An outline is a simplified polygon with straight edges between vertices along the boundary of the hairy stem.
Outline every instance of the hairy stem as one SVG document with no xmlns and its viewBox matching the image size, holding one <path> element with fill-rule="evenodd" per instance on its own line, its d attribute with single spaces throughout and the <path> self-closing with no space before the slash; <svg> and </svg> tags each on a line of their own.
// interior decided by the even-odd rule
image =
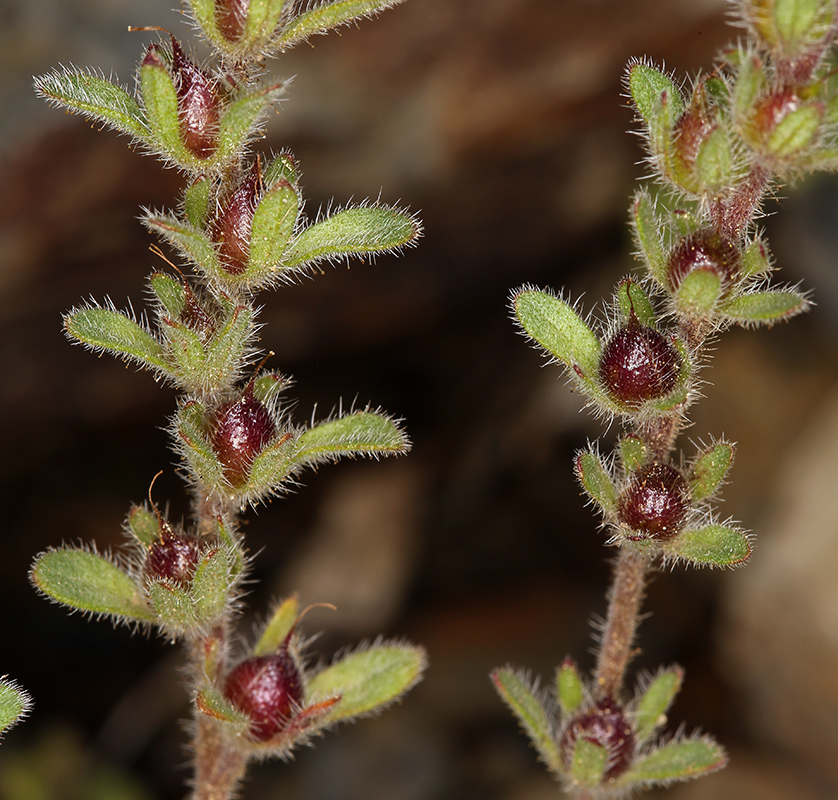
<svg viewBox="0 0 838 800">
<path fill-rule="evenodd" d="M 634 654 L 633 644 L 639 620 L 639 614 L 645 588 L 649 560 L 647 556 L 634 552 L 627 548 L 622 548 L 615 566 L 612 584 L 608 594 L 609 606 L 601 644 L 595 676 L 595 690 L 598 698 L 617 697 L 621 689 L 627 665 Z"/>
<path fill-rule="evenodd" d="M 246 756 L 222 733 L 220 725 L 213 718 L 198 712 L 196 723 L 194 748 L 195 758 L 195 767 L 194 788 L 190 800 L 229 800 L 235 796 L 236 790 L 245 773 L 247 762 Z"/>
</svg>

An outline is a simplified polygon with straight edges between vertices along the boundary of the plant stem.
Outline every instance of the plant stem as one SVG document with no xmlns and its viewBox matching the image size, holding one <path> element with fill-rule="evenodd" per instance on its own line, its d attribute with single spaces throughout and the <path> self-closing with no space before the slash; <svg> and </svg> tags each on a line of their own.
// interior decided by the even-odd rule
<svg viewBox="0 0 838 800">
<path fill-rule="evenodd" d="M 616 697 L 620 691 L 627 666 L 634 653 L 633 643 L 639 620 L 639 612 L 644 593 L 649 560 L 647 556 L 622 547 L 615 566 L 612 584 L 608 594 L 609 606 L 601 644 L 595 676 L 595 690 L 598 698 Z"/>
<path fill-rule="evenodd" d="M 247 758 L 230 740 L 229 736 L 223 735 L 219 725 L 214 719 L 197 711 L 194 748 L 195 756 L 195 766 L 194 789 L 190 800 L 231 800 L 246 770 Z"/>
</svg>

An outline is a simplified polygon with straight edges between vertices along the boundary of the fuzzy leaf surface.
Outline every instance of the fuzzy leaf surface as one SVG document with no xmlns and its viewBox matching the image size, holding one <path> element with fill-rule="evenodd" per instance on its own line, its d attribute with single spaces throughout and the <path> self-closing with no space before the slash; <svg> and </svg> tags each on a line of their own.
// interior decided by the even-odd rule
<svg viewBox="0 0 838 800">
<path fill-rule="evenodd" d="M 127 91 L 108 80 L 85 72 L 69 70 L 63 72 L 55 71 L 35 79 L 35 89 L 40 95 L 57 104 L 65 106 L 74 111 L 104 122 L 119 131 L 130 135 L 140 140 L 147 140 L 149 136 L 145 115 L 137 102 Z"/>
<path fill-rule="evenodd" d="M 406 644 L 383 642 L 349 654 L 313 676 L 306 685 L 306 699 L 307 705 L 315 697 L 320 699 L 337 696 L 341 698 L 328 715 L 328 723 L 364 714 L 386 705 L 410 689 L 420 678 L 426 664 L 426 655 L 423 648 Z"/>
<path fill-rule="evenodd" d="M 583 488 L 590 498 L 605 512 L 610 513 L 616 511 L 616 489 L 611 479 L 609 472 L 599 456 L 588 449 L 579 453 L 576 460 L 576 471 Z"/>
<path fill-rule="evenodd" d="M 338 0 L 334 2 L 323 2 L 300 15 L 287 26 L 277 40 L 277 44 L 283 49 L 290 48 L 315 34 L 320 34 L 354 20 L 377 13 L 380 11 L 398 4 L 402 0 Z"/>
<path fill-rule="evenodd" d="M 141 506 L 133 506 L 128 515 L 127 524 L 128 528 L 133 536 L 141 543 L 146 545 L 150 545 L 160 537 L 160 525 L 156 516 L 146 508 Z"/>
<path fill-rule="evenodd" d="M 606 748 L 594 742 L 584 738 L 578 738 L 575 742 L 570 768 L 570 773 L 575 783 L 581 786 L 594 787 L 599 785 L 602 781 L 608 759 L 608 752 Z"/>
<path fill-rule="evenodd" d="M 346 209 L 313 224 L 304 230 L 293 240 L 283 256 L 280 269 L 290 269 L 301 268 L 324 259 L 338 258 L 369 253 L 383 253 L 394 250 L 411 242 L 420 234 L 419 225 L 411 215 L 401 210 L 386 206 L 370 206 Z"/>
<path fill-rule="evenodd" d="M 208 277 L 215 278 L 223 277 L 225 274 L 222 269 L 215 246 L 205 234 L 188 223 L 184 223 L 172 216 L 158 215 L 149 211 L 142 220 L 148 229 L 156 233 L 178 250 L 203 271 Z"/>
<path fill-rule="evenodd" d="M 641 697 L 634 713 L 636 740 L 638 745 L 647 740 L 657 728 L 664 724 L 666 720 L 665 714 L 681 687 L 683 679 L 683 670 L 677 668 L 661 671 L 652 681 Z"/>
<path fill-rule="evenodd" d="M 742 295 L 734 298 L 721 306 L 720 311 L 738 324 L 745 325 L 771 324 L 803 312 L 808 308 L 809 304 L 803 295 L 793 290 L 777 291 L 770 290 Z"/>
<path fill-rule="evenodd" d="M 663 246 L 660 236 L 661 222 L 654 210 L 654 205 L 648 192 L 644 190 L 637 194 L 632 208 L 632 220 L 635 237 L 640 252 L 651 275 L 662 285 L 666 285 L 666 261 L 664 255 Z"/>
<path fill-rule="evenodd" d="M 560 754 L 548 712 L 527 681 L 517 672 L 508 667 L 493 671 L 490 676 L 496 690 L 518 719 L 523 729 L 547 766 L 555 771 L 560 768 Z"/>
<path fill-rule="evenodd" d="M 752 549 L 747 536 L 739 530 L 721 525 L 712 524 L 701 528 L 681 532 L 666 550 L 671 549 L 674 554 L 699 566 L 735 566 L 744 562 L 750 557 Z"/>
<path fill-rule="evenodd" d="M 253 217 L 249 262 L 245 277 L 261 277 L 267 273 L 280 261 L 294 230 L 300 207 L 300 199 L 296 191 L 286 182 L 282 181 L 262 197 Z"/>
<path fill-rule="evenodd" d="M 523 330 L 545 350 L 574 371 L 579 370 L 584 378 L 590 381 L 597 373 L 602 346 L 594 333 L 570 305 L 556 296 L 540 290 L 522 289 L 513 296 L 513 306 L 516 316 Z"/>
<path fill-rule="evenodd" d="M 641 466 L 646 463 L 649 457 L 649 448 L 640 436 L 633 434 L 621 437 L 618 441 L 617 448 L 623 466 L 629 473 L 633 472 Z"/>
<path fill-rule="evenodd" d="M 63 318 L 66 334 L 93 349 L 102 349 L 138 363 L 142 366 L 168 374 L 169 369 L 163 348 L 159 341 L 142 326 L 123 313 L 110 308 L 94 307 L 86 307 L 72 310 Z"/>
<path fill-rule="evenodd" d="M 281 83 L 257 88 L 241 95 L 226 108 L 219 121 L 219 146 L 212 159 L 215 164 L 220 164 L 234 157 L 253 133 L 263 112 L 283 95 L 286 89 L 286 83 Z"/>
<path fill-rule="evenodd" d="M 662 784 L 672 781 L 689 779 L 713 772 L 725 766 L 727 759 L 723 749 L 712 740 L 697 738 L 666 744 L 654 750 L 646 756 L 636 761 L 632 767 L 618 779 L 617 785 L 624 786 L 635 784 L 649 785 Z"/>
<path fill-rule="evenodd" d="M 5 676 L 0 679 L 0 733 L 4 732 L 10 728 L 27 714 L 32 705 L 29 695 Z"/>
<path fill-rule="evenodd" d="M 406 453 L 410 448 L 410 443 L 405 434 L 393 420 L 383 414 L 367 411 L 353 413 L 330 421 L 318 424 L 304 432 L 299 438 L 299 449 L 295 456 L 295 460 L 300 466 L 313 465 L 324 460 L 333 459 L 343 456 L 390 454 Z"/>
<path fill-rule="evenodd" d="M 137 592 L 137 586 L 132 578 L 108 559 L 96 553 L 74 549 L 64 549 L 45 552 L 36 558 L 31 573 L 33 584 L 43 593 L 54 600 L 75 609 L 96 614 L 108 614 L 134 621 L 149 621 L 154 617 Z"/>
</svg>

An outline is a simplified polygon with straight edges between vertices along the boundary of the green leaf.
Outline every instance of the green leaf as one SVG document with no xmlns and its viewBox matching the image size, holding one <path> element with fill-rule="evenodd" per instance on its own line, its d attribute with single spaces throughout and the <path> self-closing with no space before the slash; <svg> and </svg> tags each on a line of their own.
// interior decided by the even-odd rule
<svg viewBox="0 0 838 800">
<path fill-rule="evenodd" d="M 734 448 L 732 444 L 722 441 L 701 453 L 692 466 L 689 482 L 691 500 L 700 501 L 712 496 L 725 477 L 732 463 L 734 454 Z"/>
<path fill-rule="evenodd" d="M 291 6 L 290 0 L 250 0 L 247 9 L 247 17 L 241 39 L 237 44 L 239 48 L 244 48 L 251 50 L 261 47 L 270 40 L 282 20 L 282 14 L 286 5 Z"/>
<path fill-rule="evenodd" d="M 313 676 L 308 682 L 306 688 L 306 706 L 314 700 L 337 696 L 341 698 L 328 715 L 329 723 L 358 716 L 381 708 L 397 699 L 419 681 L 426 665 L 426 653 L 421 647 L 395 642 L 379 642 L 349 654 Z"/>
<path fill-rule="evenodd" d="M 398 4 L 402 0 L 338 0 L 331 2 L 323 2 L 300 15 L 286 26 L 276 43 L 283 49 L 292 47 L 315 34 L 321 34 L 353 20 L 372 15 L 380 11 Z"/>
<path fill-rule="evenodd" d="M 551 770 L 558 771 L 561 767 L 561 760 L 555 732 L 548 712 L 543 702 L 526 677 L 510 667 L 492 671 L 490 677 L 499 695 L 516 716 L 522 727 L 544 762 Z"/>
<path fill-rule="evenodd" d="M 585 787 L 598 787 L 602 782 L 608 759 L 608 750 L 603 746 L 584 738 L 578 738 L 574 743 L 573 755 L 570 767 L 570 773 L 575 784 Z"/>
<path fill-rule="evenodd" d="M 108 614 L 125 620 L 146 621 L 153 619 L 153 614 L 146 606 L 132 577 L 106 558 L 94 552 L 77 549 L 61 549 L 48 551 L 39 555 L 34 562 L 30 575 L 36 588 L 52 599 L 71 608 L 95 614 Z"/>
<path fill-rule="evenodd" d="M 576 664 L 568 656 L 557 671 L 556 678 L 556 693 L 563 714 L 567 717 L 571 716 L 576 710 L 580 708 L 585 698 L 584 686 L 580 677 Z M 558 749 L 556 753 L 558 758 Z"/>
<path fill-rule="evenodd" d="M 269 655 L 277 651 L 293 629 L 299 615 L 299 606 L 298 599 L 295 594 L 276 606 L 257 643 L 253 649 L 253 656 Z"/>
<path fill-rule="evenodd" d="M 405 454 L 410 448 L 410 442 L 396 421 L 383 414 L 370 411 L 363 411 L 349 414 L 326 422 L 320 423 L 302 433 L 299 438 L 299 449 L 294 459 L 301 466 L 312 466 L 323 461 L 345 456 L 389 454 Z"/>
<path fill-rule="evenodd" d="M 763 90 L 765 86 L 764 68 L 759 58 L 754 55 L 750 55 L 740 50 L 739 55 L 739 66 L 733 91 L 733 108 L 735 117 L 747 128 L 747 121 L 750 115 L 759 95 Z"/>
<path fill-rule="evenodd" d="M 656 327 L 656 316 L 647 295 L 638 283 L 630 278 L 625 278 L 620 284 L 617 291 L 617 305 L 624 320 L 628 321 L 632 313 L 636 316 L 640 323 L 648 327 Z"/>
<path fill-rule="evenodd" d="M 163 348 L 159 341 L 142 326 L 127 315 L 114 309 L 95 306 L 88 306 L 74 309 L 64 316 L 64 327 L 68 336 L 75 339 L 94 350 L 104 350 L 121 356 L 126 360 L 132 360 L 145 367 L 168 375 L 170 371 Z"/>
<path fill-rule="evenodd" d="M 666 713 L 681 687 L 683 680 L 683 670 L 678 667 L 661 671 L 649 684 L 640 698 L 633 716 L 635 728 L 636 742 L 638 746 L 647 740 L 654 732 L 658 728 L 666 723 Z"/>
<path fill-rule="evenodd" d="M 550 354 L 563 363 L 582 379 L 590 383 L 598 374 L 601 345 L 594 333 L 570 305 L 561 299 L 545 291 L 524 287 L 513 294 L 512 302 L 515 315 L 523 331 Z"/>
<path fill-rule="evenodd" d="M 249 260 L 245 275 L 249 283 L 254 278 L 269 276 L 281 258 L 293 234 L 300 207 L 300 197 L 290 184 L 281 180 L 275 187 L 264 194 L 257 207 L 253 217 Z"/>
<path fill-rule="evenodd" d="M 635 434 L 630 434 L 622 437 L 618 440 L 617 448 L 619 453 L 621 462 L 626 471 L 630 473 L 634 471 L 647 462 L 649 456 L 648 447 L 641 437 Z"/>
<path fill-rule="evenodd" d="M 369 253 L 383 253 L 393 251 L 414 241 L 421 233 L 420 225 L 411 214 L 396 208 L 375 205 L 349 208 L 317 222 L 301 231 L 294 239 L 284 254 L 278 268 L 282 270 L 302 269 L 324 259 L 337 259 Z"/>
<path fill-rule="evenodd" d="M 178 250 L 188 259 L 201 269 L 207 277 L 224 280 L 229 276 L 222 269 L 215 246 L 206 234 L 189 224 L 167 215 L 159 215 L 148 210 L 143 217 L 143 222 L 148 229 L 156 233 Z"/>
<path fill-rule="evenodd" d="M 263 178 L 265 186 L 269 189 L 273 188 L 283 181 L 295 187 L 298 183 L 300 178 L 300 170 L 292 153 L 286 151 L 279 154 L 265 167 Z"/>
<path fill-rule="evenodd" d="M 798 153 L 812 143 L 820 126 L 823 113 L 823 107 L 819 105 L 805 105 L 785 115 L 771 132 L 766 143 L 766 148 L 768 152 L 779 158 L 789 157 Z"/>
<path fill-rule="evenodd" d="M 672 781 L 690 779 L 714 772 L 724 767 L 728 761 L 723 749 L 709 738 L 694 738 L 670 743 L 653 750 L 647 755 L 638 759 L 630 769 L 616 780 L 616 784 L 620 786 L 665 784 Z"/>
<path fill-rule="evenodd" d="M 808 310 L 810 304 L 805 295 L 794 290 L 770 290 L 739 295 L 720 305 L 720 311 L 731 320 L 743 326 L 766 324 L 770 325 L 778 321 L 784 320 Z"/>
<path fill-rule="evenodd" d="M 666 260 L 663 249 L 663 245 L 660 234 L 663 224 L 655 212 L 653 201 L 646 189 L 636 193 L 632 207 L 632 223 L 635 241 L 642 257 L 651 275 L 657 280 L 660 285 L 666 285 Z"/>
<path fill-rule="evenodd" d="M 3 733 L 25 717 L 31 709 L 32 701 L 28 694 L 19 687 L 11 680 L 6 675 L 0 678 L 0 733 Z"/>
<path fill-rule="evenodd" d="M 733 528 L 717 524 L 711 524 L 701 528 L 682 531 L 674 540 L 666 545 L 665 551 L 699 566 L 735 566 L 743 563 L 749 558 L 752 550 L 748 536 L 743 532 Z"/>
<path fill-rule="evenodd" d="M 156 515 L 143 506 L 133 506 L 128 514 L 127 523 L 127 527 L 130 532 L 141 544 L 150 545 L 158 539 L 160 535 L 160 523 Z"/>
<path fill-rule="evenodd" d="M 666 125 L 670 126 L 683 113 L 684 103 L 679 89 L 668 75 L 646 63 L 637 62 L 629 65 L 628 76 L 629 91 L 636 108 L 650 128 L 656 125 L 656 119 L 661 114 L 664 103 L 668 106 Z"/>
<path fill-rule="evenodd" d="M 248 345 L 254 334 L 254 326 L 255 310 L 250 304 L 237 305 L 225 298 L 221 298 L 224 314 L 223 321 L 208 342 L 200 345 L 199 351 L 184 353 L 182 361 L 182 372 L 181 383 L 191 392 L 210 392 L 220 390 L 230 385 L 238 375 L 247 355 Z"/>
<path fill-rule="evenodd" d="M 606 513 L 613 513 L 616 509 L 616 490 L 608 470 L 601 458 L 591 450 L 585 450 L 577 453 L 576 464 L 577 475 L 586 493 Z"/>
<path fill-rule="evenodd" d="M 145 116 L 138 103 L 130 96 L 126 90 L 103 78 L 89 73 L 66 69 L 62 72 L 55 71 L 35 79 L 34 85 L 37 93 L 55 104 L 65 106 L 74 111 L 103 122 L 121 132 L 126 133 L 142 141 L 149 140 L 149 132 Z"/>
</svg>

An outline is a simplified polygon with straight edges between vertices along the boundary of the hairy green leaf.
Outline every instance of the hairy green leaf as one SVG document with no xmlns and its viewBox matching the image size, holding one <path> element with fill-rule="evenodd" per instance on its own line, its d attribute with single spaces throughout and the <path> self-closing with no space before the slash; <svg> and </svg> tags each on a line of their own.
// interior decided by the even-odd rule
<svg viewBox="0 0 838 800">
<path fill-rule="evenodd" d="M 616 490 L 609 473 L 601 458 L 595 453 L 589 450 L 578 452 L 576 460 L 576 469 L 577 475 L 584 489 L 590 498 L 606 513 L 613 513 L 616 509 Z"/>
<path fill-rule="evenodd" d="M 683 679 L 683 670 L 679 668 L 673 668 L 659 672 L 644 691 L 638 703 L 633 716 L 635 725 L 636 742 L 638 746 L 647 740 L 654 732 L 658 728 L 666 722 L 666 713 L 681 687 Z"/>
<path fill-rule="evenodd" d="M 682 531 L 665 549 L 670 553 L 693 563 L 698 566 L 735 566 L 743 563 L 749 558 L 752 550 L 747 534 L 737 529 L 717 524 L 711 524 L 701 528 Z"/>
<path fill-rule="evenodd" d="M 565 716 L 570 716 L 581 706 L 585 698 L 584 687 L 576 665 L 570 658 L 566 658 L 561 667 L 557 670 L 556 681 L 557 697 L 562 711 Z"/>
<path fill-rule="evenodd" d="M 44 552 L 37 557 L 30 573 L 33 584 L 43 593 L 52 599 L 71 608 L 96 614 L 106 614 L 127 620 L 146 621 L 153 619 L 153 615 L 144 603 L 134 579 L 110 560 L 96 553 L 78 549 L 61 549 Z"/>
<path fill-rule="evenodd" d="M 725 442 L 719 442 L 700 454 L 692 466 L 689 482 L 690 488 L 690 495 L 693 501 L 701 501 L 712 495 L 724 479 L 732 463 L 734 452 L 734 448 L 732 444 Z"/>
<path fill-rule="evenodd" d="M 720 306 L 720 311 L 730 319 L 743 326 L 770 324 L 792 317 L 807 310 L 809 306 L 809 302 L 803 294 L 793 290 L 769 290 L 741 295 L 733 298 Z"/>
<path fill-rule="evenodd" d="M 426 653 L 421 647 L 395 642 L 379 642 L 346 655 L 330 666 L 315 674 L 308 682 L 306 688 L 306 703 L 336 696 L 341 698 L 328 715 L 329 722 L 355 717 L 384 707 L 406 692 L 419 681 L 426 665 Z"/>
<path fill-rule="evenodd" d="M 286 26 L 277 40 L 277 44 L 284 49 L 290 48 L 315 34 L 325 33 L 332 29 L 357 19 L 375 14 L 382 10 L 396 5 L 402 0 L 332 0 L 332 2 L 322 2 L 299 16 Z"/>
<path fill-rule="evenodd" d="M 646 785 L 664 785 L 673 781 L 690 779 L 719 770 L 727 764 L 727 758 L 723 749 L 709 738 L 695 738 L 669 743 L 653 750 L 647 755 L 637 760 L 631 768 L 616 780 L 617 786 Z"/>
<path fill-rule="evenodd" d="M 11 680 L 4 676 L 0 680 L 0 733 L 5 732 L 15 724 L 24 718 L 32 707 L 32 701 L 28 694 L 19 687 Z"/>
<path fill-rule="evenodd" d="M 101 77 L 89 73 L 76 70 L 65 70 L 60 72 L 55 71 L 35 79 L 34 85 L 37 93 L 56 104 L 65 106 L 74 111 L 103 122 L 121 132 L 126 133 L 142 141 L 148 141 L 149 132 L 145 116 L 138 103 L 123 88 Z"/>
<path fill-rule="evenodd" d="M 307 430 L 299 436 L 299 449 L 295 456 L 295 461 L 300 465 L 314 465 L 325 460 L 334 459 L 344 456 L 402 454 L 410 450 L 410 443 L 406 435 L 396 421 L 383 414 L 370 411 L 360 411 L 318 424 Z"/>
</svg>

